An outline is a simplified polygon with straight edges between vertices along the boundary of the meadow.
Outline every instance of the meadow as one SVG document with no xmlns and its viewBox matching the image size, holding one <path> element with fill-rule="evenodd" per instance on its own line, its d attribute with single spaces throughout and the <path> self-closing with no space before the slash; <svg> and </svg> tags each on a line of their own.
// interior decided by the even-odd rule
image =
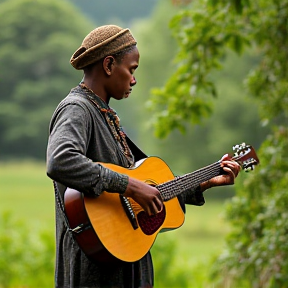
<svg viewBox="0 0 288 288">
<path fill-rule="evenodd" d="M 15 219 L 20 220 L 28 227 L 36 233 L 43 230 L 51 234 L 51 239 L 54 240 L 54 196 L 52 182 L 46 175 L 45 168 L 45 164 L 31 161 L 19 162 L 0 163 L 0 208 L 1 214 L 9 210 Z M 175 248 L 177 265 L 191 267 L 200 263 L 206 263 L 214 255 L 218 254 L 222 249 L 224 242 L 224 237 L 228 230 L 228 226 L 222 218 L 222 214 L 224 211 L 224 202 L 216 201 L 208 198 L 205 205 L 201 207 L 191 206 L 187 208 L 185 224 L 179 229 L 169 232 L 159 234 L 151 253 L 157 258 L 157 250 L 162 241 L 172 241 L 176 243 Z M 157 276 L 157 270 L 161 270 L 161 264 L 156 263 L 155 273 Z"/>
<path fill-rule="evenodd" d="M 21 163 L 12 162 L 0 164 L 0 195 L 1 199 L 0 204 L 0 211 L 3 212 L 10 211 L 14 218 L 26 223 L 35 229 L 47 229 L 54 232 L 54 198 L 52 182 L 50 180 L 46 175 L 45 168 L 45 164 L 31 161 L 19 162 Z"/>
</svg>

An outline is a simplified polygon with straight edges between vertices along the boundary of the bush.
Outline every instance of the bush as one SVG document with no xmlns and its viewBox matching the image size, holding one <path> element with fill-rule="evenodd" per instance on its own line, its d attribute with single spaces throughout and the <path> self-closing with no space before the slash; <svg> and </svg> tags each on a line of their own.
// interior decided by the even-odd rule
<svg viewBox="0 0 288 288">
<path fill-rule="evenodd" d="M 14 219 L 10 212 L 4 212 L 0 219 L 0 288 L 7 288 L 11 287 L 15 288 L 20 287 L 38 288 L 53 287 L 54 279 L 53 273 L 54 267 L 54 239 L 48 232 L 30 231 L 27 226 L 23 223 Z"/>
</svg>

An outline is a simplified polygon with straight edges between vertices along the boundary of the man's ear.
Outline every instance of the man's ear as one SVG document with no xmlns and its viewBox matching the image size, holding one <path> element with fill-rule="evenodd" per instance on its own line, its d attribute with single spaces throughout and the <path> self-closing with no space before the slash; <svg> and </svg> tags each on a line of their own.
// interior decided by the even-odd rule
<svg viewBox="0 0 288 288">
<path fill-rule="evenodd" d="M 107 75 L 111 75 L 114 66 L 116 61 L 114 57 L 112 56 L 109 56 L 105 57 L 103 61 L 103 65 L 104 71 L 105 71 Z"/>
</svg>

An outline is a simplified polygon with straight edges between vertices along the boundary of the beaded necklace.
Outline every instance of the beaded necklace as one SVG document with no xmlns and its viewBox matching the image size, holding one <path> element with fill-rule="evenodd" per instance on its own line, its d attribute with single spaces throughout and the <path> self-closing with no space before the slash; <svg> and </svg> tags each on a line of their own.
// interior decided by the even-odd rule
<svg viewBox="0 0 288 288">
<path fill-rule="evenodd" d="M 130 165 L 130 166 L 134 165 L 134 157 L 127 143 L 126 139 L 126 135 L 121 126 L 120 125 L 120 120 L 115 110 L 111 108 L 97 95 L 91 89 L 86 86 L 84 82 L 82 82 L 78 85 L 85 91 L 85 94 L 87 97 L 101 113 L 104 117 L 113 136 L 121 150 L 124 154 L 128 161 Z"/>
</svg>

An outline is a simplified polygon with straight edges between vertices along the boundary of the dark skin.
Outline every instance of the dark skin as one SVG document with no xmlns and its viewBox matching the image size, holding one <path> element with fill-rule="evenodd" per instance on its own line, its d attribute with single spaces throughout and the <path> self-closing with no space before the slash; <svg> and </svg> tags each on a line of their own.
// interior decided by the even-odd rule
<svg viewBox="0 0 288 288">
<path fill-rule="evenodd" d="M 118 100 L 129 97 L 133 87 L 137 83 L 135 77 L 133 75 L 139 64 L 139 53 L 135 45 L 135 48 L 126 53 L 120 60 L 112 56 L 108 56 L 94 65 L 84 69 L 84 84 L 108 104 L 111 98 Z M 129 181 L 124 196 L 133 198 L 150 216 L 156 214 L 162 210 L 163 204 L 160 193 L 156 188 L 134 178 L 129 177 Z M 209 188 L 217 186 L 232 185 L 240 170 L 240 165 L 231 159 L 228 155 L 224 155 L 221 160 L 221 165 L 225 174 L 220 175 L 200 184 L 200 189 L 203 192 Z"/>
</svg>

